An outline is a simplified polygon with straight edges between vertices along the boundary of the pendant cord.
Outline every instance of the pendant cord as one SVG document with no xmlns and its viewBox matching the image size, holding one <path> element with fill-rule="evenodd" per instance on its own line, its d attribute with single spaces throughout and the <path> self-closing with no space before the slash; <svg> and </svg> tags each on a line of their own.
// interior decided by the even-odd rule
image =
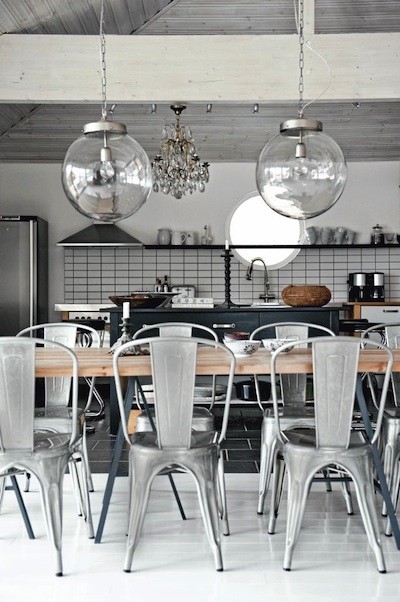
<svg viewBox="0 0 400 602">
<path fill-rule="evenodd" d="M 299 93 L 299 104 L 298 113 L 300 118 L 302 118 L 306 108 L 321 98 L 330 87 L 332 80 L 332 72 L 328 63 L 325 58 L 312 47 L 309 41 L 304 41 L 304 0 L 294 0 L 294 5 L 296 29 L 298 33 L 299 45 L 299 85 L 298 89 Z M 327 84 L 320 94 L 306 103 L 304 104 L 303 94 L 304 96 L 304 77 L 303 73 L 304 69 L 304 44 L 311 51 L 324 63 L 328 71 L 329 76 L 329 80 Z"/>
</svg>

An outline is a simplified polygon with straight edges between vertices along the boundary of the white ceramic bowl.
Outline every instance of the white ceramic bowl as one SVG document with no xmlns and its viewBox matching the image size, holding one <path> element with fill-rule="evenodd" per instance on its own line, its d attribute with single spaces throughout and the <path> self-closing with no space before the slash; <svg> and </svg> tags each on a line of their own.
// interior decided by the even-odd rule
<svg viewBox="0 0 400 602">
<path fill-rule="evenodd" d="M 224 339 L 224 344 L 233 352 L 235 356 L 247 356 L 252 354 L 260 348 L 261 341 L 257 340 L 228 340 Z"/>
<path fill-rule="evenodd" d="M 280 347 L 285 344 L 290 342 L 290 341 L 294 339 L 279 339 L 274 338 L 270 339 L 262 339 L 262 342 L 265 348 L 271 352 L 271 353 L 275 351 Z M 292 347 L 288 347 L 285 351 L 285 352 L 289 351 L 293 348 Z"/>
</svg>

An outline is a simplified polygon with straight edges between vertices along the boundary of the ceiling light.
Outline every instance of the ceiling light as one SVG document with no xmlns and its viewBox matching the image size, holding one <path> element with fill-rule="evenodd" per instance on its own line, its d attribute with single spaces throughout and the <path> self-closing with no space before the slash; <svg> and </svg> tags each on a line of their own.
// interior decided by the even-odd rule
<svg viewBox="0 0 400 602">
<path fill-rule="evenodd" d="M 104 0 L 102 0 L 100 23 L 100 39 L 102 82 L 102 105 L 101 120 L 86 124 L 83 129 L 83 135 L 74 142 L 67 151 L 62 168 L 62 185 L 71 204 L 83 215 L 106 222 L 113 222 L 128 217 L 137 211 L 147 199 L 151 191 L 151 164 L 143 148 L 127 134 L 125 125 L 111 121 L 108 116 L 112 111 L 107 111 L 106 82 L 106 72 L 104 22 Z"/>
<path fill-rule="evenodd" d="M 190 127 L 185 126 L 180 124 L 180 115 L 186 107 L 180 104 L 170 106 L 176 117 L 176 123 L 172 125 L 167 124 L 163 130 L 160 152 L 154 159 L 152 164 L 153 174 L 153 188 L 155 192 L 161 191 L 165 194 L 170 194 L 179 199 L 188 192 L 191 194 L 197 190 L 204 192 L 206 184 L 209 180 L 209 162 L 201 163 L 195 147 Z"/>
<path fill-rule="evenodd" d="M 305 118 L 303 114 L 305 107 L 316 99 L 303 105 L 304 33 L 304 0 L 299 0 L 299 17 L 298 21 L 299 43 L 299 101 L 298 118 L 285 121 L 280 124 L 280 133 L 265 145 L 259 157 L 256 169 L 256 180 L 258 189 L 265 202 L 274 210 L 282 215 L 296 219 L 303 219 L 313 217 L 323 213 L 332 207 L 339 199 L 346 183 L 347 171 L 343 154 L 337 143 L 323 132 L 322 122 Z"/>
</svg>

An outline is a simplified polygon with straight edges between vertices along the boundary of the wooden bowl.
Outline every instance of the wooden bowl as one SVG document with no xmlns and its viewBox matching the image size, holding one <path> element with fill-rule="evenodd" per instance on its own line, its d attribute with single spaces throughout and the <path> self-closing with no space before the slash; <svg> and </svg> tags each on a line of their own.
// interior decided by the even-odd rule
<svg viewBox="0 0 400 602">
<path fill-rule="evenodd" d="M 285 287 L 282 292 L 282 299 L 286 304 L 294 307 L 309 306 L 320 307 L 326 305 L 331 299 L 331 292 L 327 287 L 319 285 L 292 285 Z"/>
<path fill-rule="evenodd" d="M 159 295 L 155 296 L 147 295 L 129 295 L 125 296 L 109 296 L 109 298 L 116 306 L 122 307 L 124 302 L 130 302 L 130 308 L 154 308 L 158 307 L 168 299 L 168 296 Z"/>
</svg>

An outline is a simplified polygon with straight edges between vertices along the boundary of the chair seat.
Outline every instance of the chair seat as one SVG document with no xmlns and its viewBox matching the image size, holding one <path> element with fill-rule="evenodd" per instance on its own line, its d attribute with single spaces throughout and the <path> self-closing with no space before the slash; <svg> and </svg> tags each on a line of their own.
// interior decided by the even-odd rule
<svg viewBox="0 0 400 602">
<path fill-rule="evenodd" d="M 315 430 L 311 429 L 299 429 L 295 430 L 288 430 L 283 432 L 287 439 L 289 444 L 296 446 L 308 447 L 314 450 L 316 449 L 316 443 Z M 360 435 L 356 432 L 350 432 L 350 439 L 349 448 L 359 448 L 364 446 L 368 449 L 368 446 Z M 337 452 L 336 448 L 331 448 L 335 453 Z M 322 448 L 328 452 L 330 448 Z M 345 454 L 348 450 L 344 450 Z"/>
<path fill-rule="evenodd" d="M 394 406 L 391 407 L 385 406 L 384 416 L 391 419 L 399 419 L 400 421 L 400 407 Z"/>
<path fill-rule="evenodd" d="M 195 431 L 212 431 L 214 427 L 214 416 L 206 407 L 195 406 L 193 409 L 193 415 L 192 426 Z M 144 410 L 136 419 L 136 432 L 143 432 L 152 431 L 149 418 Z M 155 411 L 153 407 L 150 411 L 153 420 L 155 416 Z"/>
<path fill-rule="evenodd" d="M 305 406 L 296 408 L 291 406 L 282 406 L 279 410 L 279 416 L 287 418 L 296 418 L 300 417 L 313 418 L 314 416 L 314 408 Z M 264 410 L 264 418 L 274 418 L 274 411 L 271 407 Z"/>
<path fill-rule="evenodd" d="M 216 431 L 195 431 L 193 430 L 191 434 L 191 450 L 194 449 L 209 447 L 217 447 L 215 441 Z M 133 435 L 131 440 L 133 445 L 143 448 L 155 449 L 158 450 L 157 433 L 152 431 L 147 432 L 140 432 Z M 190 450 L 184 448 L 185 453 L 190 453 Z M 170 448 L 175 452 L 180 448 Z M 165 451 L 168 448 L 164 448 Z"/>
<path fill-rule="evenodd" d="M 35 430 L 34 435 L 34 452 L 44 449 L 54 449 L 63 447 L 69 443 L 70 439 L 70 433 L 56 433 L 52 434 L 38 430 Z"/>
</svg>

